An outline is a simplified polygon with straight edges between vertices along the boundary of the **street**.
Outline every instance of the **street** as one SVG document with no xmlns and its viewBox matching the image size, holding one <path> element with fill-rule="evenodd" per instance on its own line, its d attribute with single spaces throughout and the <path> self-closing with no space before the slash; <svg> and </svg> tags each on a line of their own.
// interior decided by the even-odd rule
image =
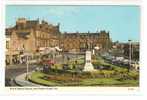
<svg viewBox="0 0 147 100">
<path fill-rule="evenodd" d="M 24 64 L 22 65 L 18 64 L 20 65 L 15 65 L 7 66 L 5 72 L 5 86 L 17 86 L 17 84 L 15 84 L 14 80 L 16 76 L 20 75 L 24 73 L 26 73 L 26 65 Z M 34 65 L 29 65 L 29 71 L 36 70 L 34 69 L 38 66 Z"/>
</svg>

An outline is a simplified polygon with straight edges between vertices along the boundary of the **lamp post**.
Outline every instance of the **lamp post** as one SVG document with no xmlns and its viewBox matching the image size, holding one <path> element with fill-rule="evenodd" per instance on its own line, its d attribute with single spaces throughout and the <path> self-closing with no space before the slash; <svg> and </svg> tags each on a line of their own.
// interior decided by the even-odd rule
<svg viewBox="0 0 147 100">
<path fill-rule="evenodd" d="M 25 53 L 26 57 L 26 78 L 28 81 L 29 69 L 29 62 L 28 59 L 29 61 L 28 56 L 30 54 L 27 53 Z"/>
<path fill-rule="evenodd" d="M 26 57 L 27 61 L 26 64 L 27 62 L 27 72 L 26 77 L 28 81 L 29 68 L 28 58 L 28 54 L 27 56 L 26 54 L 27 58 Z"/>
<path fill-rule="evenodd" d="M 132 57 L 131 53 L 132 49 L 131 51 L 131 40 L 128 40 L 129 44 L 129 62 L 128 73 L 131 67 L 131 55 Z"/>
</svg>

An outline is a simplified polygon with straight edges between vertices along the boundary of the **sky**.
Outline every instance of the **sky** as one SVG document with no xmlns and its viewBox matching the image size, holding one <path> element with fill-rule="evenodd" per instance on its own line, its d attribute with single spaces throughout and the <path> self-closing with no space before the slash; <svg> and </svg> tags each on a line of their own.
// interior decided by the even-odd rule
<svg viewBox="0 0 147 100">
<path fill-rule="evenodd" d="M 110 33 L 110 37 L 111 37 L 113 42 L 114 41 L 126 42 L 130 39 L 134 41 L 139 41 L 140 37 L 140 7 L 138 6 L 103 6 L 75 6 L 53 6 L 41 5 L 43 6 L 37 5 L 7 5 L 6 8 L 6 27 L 10 27 L 15 25 L 17 19 L 22 17 L 31 20 L 35 20 L 39 18 L 40 20 L 44 20 L 51 24 L 58 25 L 56 24 L 60 23 L 60 31 L 63 32 L 75 32 L 77 31 L 82 32 L 86 32 L 91 31 L 89 32 L 94 32 L 102 30 L 105 30 Z"/>
</svg>

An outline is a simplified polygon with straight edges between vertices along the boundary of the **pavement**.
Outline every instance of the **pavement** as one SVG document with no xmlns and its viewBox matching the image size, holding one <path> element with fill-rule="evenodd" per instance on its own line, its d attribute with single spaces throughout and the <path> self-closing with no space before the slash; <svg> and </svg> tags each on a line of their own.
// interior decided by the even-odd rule
<svg viewBox="0 0 147 100">
<path fill-rule="evenodd" d="M 21 86 L 25 87 L 23 86 L 28 87 L 43 87 L 45 86 L 40 85 L 30 82 L 29 81 L 25 79 L 26 75 L 26 73 L 22 74 L 16 77 L 15 80 L 14 80 L 17 85 Z M 31 73 L 30 71 L 29 75 Z"/>
<path fill-rule="evenodd" d="M 8 65 L 7 64 L 6 69 L 19 69 L 26 68 L 26 64 L 10 64 L 12 65 Z M 34 64 L 29 64 L 29 66 L 33 67 L 34 66 L 38 66 Z"/>
</svg>

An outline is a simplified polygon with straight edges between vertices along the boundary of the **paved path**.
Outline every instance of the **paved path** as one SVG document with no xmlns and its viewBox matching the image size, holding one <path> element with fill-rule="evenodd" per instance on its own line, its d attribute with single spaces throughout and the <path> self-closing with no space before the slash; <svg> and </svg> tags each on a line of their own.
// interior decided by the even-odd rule
<svg viewBox="0 0 147 100">
<path fill-rule="evenodd" d="M 41 85 L 40 85 L 30 82 L 25 79 L 26 75 L 26 73 L 25 73 L 23 74 L 22 74 L 16 77 L 15 80 L 16 84 L 20 85 L 20 86 L 33 87 L 31 86 L 36 87 L 45 87 Z"/>
</svg>

